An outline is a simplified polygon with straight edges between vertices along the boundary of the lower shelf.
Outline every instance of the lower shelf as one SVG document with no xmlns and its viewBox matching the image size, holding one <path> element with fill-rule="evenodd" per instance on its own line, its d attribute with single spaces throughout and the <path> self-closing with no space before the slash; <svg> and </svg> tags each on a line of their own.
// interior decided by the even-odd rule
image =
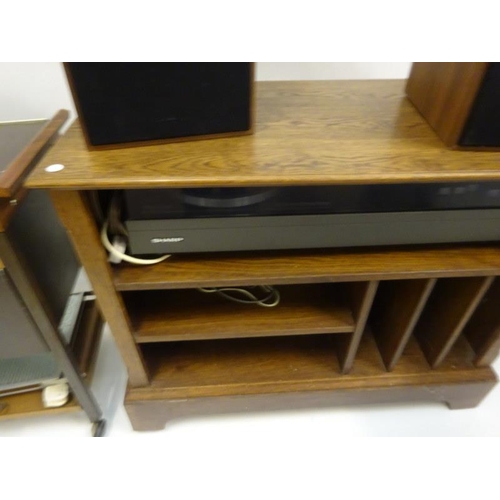
<svg viewBox="0 0 500 500">
<path fill-rule="evenodd" d="M 6 420 L 15 418 L 32 416 L 67 413 L 82 410 L 73 397 L 69 402 L 62 406 L 57 408 L 45 408 L 42 403 L 42 397 L 41 390 L 31 392 L 4 397 L 0 399 L 0 420 Z"/>
<path fill-rule="evenodd" d="M 354 332 L 354 323 L 351 311 L 343 302 L 342 284 L 318 284 L 316 285 L 284 286 L 278 287 L 281 297 L 281 302 L 277 307 L 267 308 L 231 302 L 214 294 L 205 294 L 195 290 L 179 290 L 128 292 L 123 295 L 135 334 L 135 339 L 139 343 L 169 342 L 173 341 L 290 335 L 298 335 L 322 333 L 343 333 Z"/>
<path fill-rule="evenodd" d="M 438 369 L 431 370 L 416 341 L 411 340 L 394 371 L 387 372 L 372 336 L 367 332 L 363 337 L 354 366 L 349 374 L 342 375 L 338 367 L 334 337 L 322 335 L 311 336 L 230 340 L 226 341 L 180 342 L 176 344 L 143 345 L 144 357 L 150 369 L 152 380 L 150 387 L 128 389 L 125 404 L 135 430 L 161 429 L 167 420 L 192 414 L 228 411 L 250 410 L 254 405 L 256 409 L 266 409 L 307 405 L 317 406 L 384 401 L 443 401 L 454 407 L 469 407 L 477 405 L 496 383 L 496 375 L 489 367 L 475 368 L 472 363 L 475 354 L 465 340 L 460 338 L 446 359 Z"/>
</svg>

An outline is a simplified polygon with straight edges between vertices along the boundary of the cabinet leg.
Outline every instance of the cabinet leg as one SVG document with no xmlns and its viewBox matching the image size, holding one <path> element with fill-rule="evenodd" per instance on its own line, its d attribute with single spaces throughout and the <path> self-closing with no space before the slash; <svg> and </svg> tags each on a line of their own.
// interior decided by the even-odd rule
<svg viewBox="0 0 500 500">
<path fill-rule="evenodd" d="M 448 388 L 443 398 L 449 408 L 453 410 L 476 408 L 486 397 L 494 386 L 496 383 L 476 383 L 458 390 L 454 387 Z"/>
<path fill-rule="evenodd" d="M 105 418 L 100 420 L 92 423 L 92 437 L 102 437 L 105 435 L 106 429 L 106 422 Z"/>
<path fill-rule="evenodd" d="M 283 394 L 268 394 L 237 396 L 206 397 L 187 399 L 169 399 L 139 400 L 135 394 L 133 398 L 125 399 L 125 407 L 134 431 L 152 431 L 163 430 L 166 424 L 181 419 L 211 415 L 246 413 L 257 411 L 282 411 L 292 408 L 298 409 L 331 408 L 361 404 L 376 404 L 402 402 L 414 402 L 432 401 L 446 404 L 451 409 L 473 408 L 479 405 L 497 383 L 495 374 L 491 372 L 490 380 L 457 383 L 399 386 L 344 390 L 302 392 Z"/>
<path fill-rule="evenodd" d="M 169 420 L 168 415 L 168 411 L 165 407 L 167 403 L 161 402 L 149 402 L 145 403 L 137 402 L 126 404 L 126 410 L 134 431 L 160 431 L 164 429 L 167 421 Z"/>
</svg>

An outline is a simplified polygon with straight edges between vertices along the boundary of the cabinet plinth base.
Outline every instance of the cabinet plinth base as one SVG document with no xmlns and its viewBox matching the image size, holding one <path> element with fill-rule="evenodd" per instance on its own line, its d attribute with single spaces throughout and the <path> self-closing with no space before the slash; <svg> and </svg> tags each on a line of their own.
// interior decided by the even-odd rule
<svg viewBox="0 0 500 500">
<path fill-rule="evenodd" d="M 391 377 L 380 380 L 380 385 L 367 388 L 340 389 L 329 391 L 305 391 L 290 393 L 275 393 L 267 394 L 177 399 L 162 399 L 140 398 L 134 389 L 129 388 L 125 401 L 125 408 L 135 431 L 151 431 L 162 430 L 168 422 L 199 416 L 297 409 L 316 409 L 350 405 L 416 402 L 443 402 L 451 409 L 463 409 L 476 407 L 487 395 L 497 382 L 497 378 L 492 369 L 481 369 L 484 374 L 484 381 L 464 381 L 456 383 L 440 383 L 439 379 L 445 380 L 443 374 L 437 374 L 435 384 L 419 385 L 417 379 L 410 385 L 393 386 Z"/>
<path fill-rule="evenodd" d="M 343 374 L 335 356 L 337 336 L 314 335 L 269 339 L 244 339 L 179 343 L 175 349 L 170 345 L 150 346 L 143 353 L 153 376 L 149 387 L 129 387 L 125 400 L 125 407 L 135 430 L 159 430 L 172 420 L 206 415 L 308 408 L 328 408 L 338 406 L 410 402 L 441 402 L 454 409 L 476 407 L 497 383 L 496 373 L 489 367 L 476 367 L 473 362 L 475 353 L 463 337 L 457 341 L 442 364 L 437 369 L 431 369 L 415 339 L 410 339 L 396 367 L 388 373 L 370 331 L 366 330 L 361 340 L 355 361 L 349 373 Z"/>
<path fill-rule="evenodd" d="M 307 392 L 242 396 L 213 397 L 178 400 L 125 399 L 125 408 L 135 431 L 155 431 L 164 429 L 165 425 L 174 420 L 200 416 L 267 411 L 298 409 L 329 408 L 348 405 L 417 402 L 441 402 L 447 404 L 450 409 L 458 409 L 473 408 L 481 402 L 495 385 L 496 377 L 492 371 L 490 381 L 457 384 L 396 387 L 384 387 L 365 389 Z"/>
</svg>

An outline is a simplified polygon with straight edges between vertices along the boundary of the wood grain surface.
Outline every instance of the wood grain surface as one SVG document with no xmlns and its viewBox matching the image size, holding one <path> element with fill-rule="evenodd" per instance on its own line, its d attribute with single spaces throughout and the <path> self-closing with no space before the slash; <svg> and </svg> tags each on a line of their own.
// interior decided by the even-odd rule
<svg viewBox="0 0 500 500">
<path fill-rule="evenodd" d="M 226 338 L 353 332 L 354 322 L 350 309 L 341 303 L 340 290 L 335 290 L 335 285 L 303 285 L 278 287 L 282 299 L 276 307 L 270 308 L 231 302 L 215 294 L 206 294 L 196 290 L 189 290 L 138 292 L 124 294 L 125 301 L 137 342 L 148 342 Z"/>
<path fill-rule="evenodd" d="M 53 408 L 44 408 L 42 401 L 42 394 L 40 389 L 32 392 L 8 396 L 0 398 L 0 421 L 23 417 L 37 416 L 42 415 L 51 415 L 81 411 L 81 408 L 72 396 L 64 406 Z"/>
<path fill-rule="evenodd" d="M 490 367 L 475 368 L 473 364 L 474 353 L 464 338 L 459 338 L 444 361 L 438 369 L 431 371 L 416 341 L 412 337 L 393 373 L 386 371 L 369 330 L 361 340 L 355 365 L 349 374 L 341 375 L 336 365 L 331 363 L 335 349 L 328 336 L 319 336 L 202 342 L 188 342 L 159 345 L 145 345 L 145 356 L 152 372 L 153 382 L 151 386 L 142 388 L 128 388 L 125 400 L 125 406 L 134 429 L 142 431 L 164 429 L 165 423 L 179 419 L 226 413 L 321 408 L 360 404 L 441 402 L 453 409 L 473 408 L 483 400 L 497 383 L 497 376 Z"/>
<path fill-rule="evenodd" d="M 166 344 L 143 344 L 143 350 L 152 378 L 151 386 L 133 390 L 129 396 L 138 400 L 157 399 L 168 399 L 289 392 L 352 389 L 386 386 L 423 385 L 439 382 L 448 383 L 492 381 L 490 368 L 475 368 L 473 364 L 474 352 L 462 338 L 454 345 L 448 357 L 437 370 L 430 370 L 423 354 L 415 340 L 411 339 L 393 372 L 387 372 L 372 336 L 368 332 L 361 340 L 355 364 L 349 374 L 341 375 L 339 366 L 335 362 L 335 344 L 328 335 L 259 338 L 170 343 Z"/>
<path fill-rule="evenodd" d="M 493 245 L 456 245 L 452 246 L 389 247 L 381 248 L 318 250 L 216 254 L 190 255 L 176 255 L 159 264 L 152 266 L 137 266 L 123 265 L 113 266 L 115 287 L 119 290 L 143 290 L 240 285 L 316 283 L 328 281 L 358 281 L 469 276 L 491 276 L 500 274 L 500 247 Z"/>
<path fill-rule="evenodd" d="M 500 280 L 496 279 L 477 308 L 464 330 L 464 334 L 476 353 L 475 363 L 479 366 L 486 366 L 492 363 L 497 356 L 500 349 Z"/>
<path fill-rule="evenodd" d="M 135 431 L 151 431 L 162 430 L 165 426 L 180 419 L 201 418 L 213 415 L 262 412 L 267 415 L 272 411 L 281 411 L 283 415 L 290 411 L 328 409 L 358 405 L 398 405 L 405 404 L 409 407 L 421 403 L 444 403 L 451 409 L 473 408 L 479 405 L 495 386 L 497 380 L 494 372 L 488 368 L 488 373 L 483 374 L 485 379 L 480 381 L 467 379 L 467 373 L 463 372 L 464 377 L 463 381 L 447 381 L 447 374 L 432 372 L 432 380 L 428 379 L 420 385 L 418 377 L 407 377 L 403 384 L 397 385 L 394 379 L 377 379 L 376 384 L 370 384 L 365 387 L 361 384 L 357 387 L 332 390 L 312 390 L 296 392 L 266 393 L 251 395 L 243 395 L 215 397 L 205 397 L 178 399 L 144 398 L 142 394 L 137 394 L 135 389 L 129 388 L 125 398 L 125 407 L 130 421 Z"/>
<path fill-rule="evenodd" d="M 432 400 L 448 398 L 433 391 L 469 388 L 467 395 L 450 395 L 454 407 L 477 405 L 497 379 L 489 367 L 474 367 L 475 353 L 460 333 L 500 269 L 500 246 L 492 244 L 227 254 L 177 255 L 155 266 L 109 266 L 99 240 L 98 230 L 81 190 L 161 187 L 303 185 L 336 183 L 458 181 L 500 180 L 500 153 L 448 151 L 427 123 L 404 95 L 404 81 L 337 82 L 264 82 L 257 85 L 256 127 L 254 136 L 149 146 L 109 151 L 88 151 L 77 123 L 51 150 L 29 179 L 29 187 L 49 188 L 95 290 L 101 308 L 122 353 L 131 377 L 127 403 L 136 409 L 149 401 L 166 402 L 205 398 L 337 391 L 348 399 L 370 398 L 370 390 L 381 391 L 387 399 L 406 396 L 405 389 L 413 387 L 420 397 L 427 393 Z M 239 319 L 223 305 L 196 307 L 189 302 L 193 287 L 270 284 L 280 286 L 329 284 L 335 282 L 351 290 L 349 307 L 354 325 L 348 322 L 351 332 L 316 335 L 283 335 L 289 333 L 312 333 L 340 319 L 345 312 L 310 295 L 304 300 L 284 299 L 284 310 L 270 310 L 271 321 L 260 321 L 261 313 L 248 312 Z M 366 323 L 379 281 L 427 279 L 427 286 L 418 289 L 395 323 L 396 341 L 391 343 L 393 372 L 389 372 Z M 417 325 L 420 344 L 408 335 L 424 303 L 432 279 L 453 278 L 454 284 L 436 285 Z M 198 339 L 209 336 L 241 336 L 246 334 L 275 336 L 168 342 L 149 342 L 188 335 Z M 154 294 L 154 299 L 128 303 L 117 290 L 124 294 Z M 50 163 L 62 163 L 66 168 L 51 175 L 43 170 Z"/>
<path fill-rule="evenodd" d="M 127 366 L 130 382 L 134 386 L 146 385 L 148 381 L 148 376 L 139 351 L 134 340 L 128 316 L 121 297 L 114 289 L 110 267 L 107 261 L 107 255 L 101 244 L 99 234 L 89 208 L 87 201 L 81 192 L 66 192 L 52 191 L 51 193 L 55 208 L 61 221 L 66 228 L 81 263 L 85 270 L 94 291 L 103 316 L 109 325 L 121 354 Z"/>
<path fill-rule="evenodd" d="M 437 133 L 447 146 L 453 146 L 458 144 L 481 83 L 489 64 L 485 62 L 419 62 L 413 63 L 406 89 L 408 97 Z"/>
<path fill-rule="evenodd" d="M 371 312 L 369 321 L 387 370 L 393 370 L 409 340 L 418 319 L 436 282 L 436 278 L 428 280 L 406 280 L 382 282 L 379 287 L 373 308 Z"/>
<path fill-rule="evenodd" d="M 30 188 L 79 189 L 155 188 L 178 187 L 293 185 L 308 185 L 350 183 L 389 183 L 404 182 L 500 180 L 500 153 L 455 151 L 447 150 L 432 129 L 405 96 L 405 80 L 374 80 L 370 81 L 332 81 L 258 82 L 256 92 L 256 132 L 251 136 L 140 147 L 109 151 L 88 151 L 79 124 L 75 123 L 34 171 L 27 183 Z M 65 169 L 56 173 L 47 173 L 44 168 L 53 163 L 65 164 Z"/>
<path fill-rule="evenodd" d="M 352 368 L 363 333 L 364 334 L 368 316 L 379 284 L 378 280 L 368 282 L 357 282 L 347 284 L 348 300 L 352 310 L 355 323 L 355 328 L 352 334 L 345 335 L 337 339 L 337 344 L 338 358 L 342 373 L 348 373 Z"/>
<path fill-rule="evenodd" d="M 493 281 L 493 277 L 479 278 L 462 278 L 442 280 L 438 282 L 429 299 L 428 307 L 426 307 L 415 329 L 415 334 L 432 369 L 438 367 L 443 361 L 456 341 Z"/>
</svg>

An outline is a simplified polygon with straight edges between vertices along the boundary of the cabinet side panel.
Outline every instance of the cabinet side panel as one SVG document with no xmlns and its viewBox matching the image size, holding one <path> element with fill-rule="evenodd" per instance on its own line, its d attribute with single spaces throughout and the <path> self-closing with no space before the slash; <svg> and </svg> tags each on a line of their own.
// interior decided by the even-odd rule
<svg viewBox="0 0 500 500">
<path fill-rule="evenodd" d="M 489 63 L 481 62 L 418 62 L 413 64 L 409 79 L 407 83 L 406 92 L 409 99 L 445 143 L 449 146 L 457 145 L 469 114 Z"/>
<path fill-rule="evenodd" d="M 73 245 L 84 268 L 98 300 L 99 306 L 105 319 L 108 323 L 127 367 L 131 386 L 138 387 L 147 385 L 149 381 L 147 372 L 140 352 L 134 340 L 129 318 L 121 296 L 114 288 L 110 266 L 107 260 L 107 255 L 100 241 L 99 232 L 89 206 L 88 202 L 83 193 L 72 191 L 53 191 L 51 195 L 57 212 L 68 233 Z"/>
</svg>

